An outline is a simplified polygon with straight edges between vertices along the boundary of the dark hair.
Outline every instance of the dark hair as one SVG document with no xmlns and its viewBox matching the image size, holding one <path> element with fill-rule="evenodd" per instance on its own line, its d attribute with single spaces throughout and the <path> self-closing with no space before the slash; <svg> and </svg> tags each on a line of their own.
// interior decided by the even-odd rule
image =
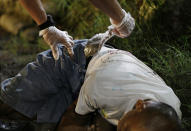
<svg viewBox="0 0 191 131">
<path fill-rule="evenodd" d="M 136 117 L 136 120 L 135 125 L 139 125 L 139 126 L 144 128 L 144 131 L 182 131 L 181 122 L 175 110 L 170 106 L 164 103 L 162 103 L 160 102 L 153 106 L 149 106 L 140 112 L 132 114 L 131 117 Z M 126 124 L 128 121 L 129 116 L 127 114 L 121 121 L 118 129 L 120 130 L 118 131 L 131 131 L 131 125 Z"/>
</svg>

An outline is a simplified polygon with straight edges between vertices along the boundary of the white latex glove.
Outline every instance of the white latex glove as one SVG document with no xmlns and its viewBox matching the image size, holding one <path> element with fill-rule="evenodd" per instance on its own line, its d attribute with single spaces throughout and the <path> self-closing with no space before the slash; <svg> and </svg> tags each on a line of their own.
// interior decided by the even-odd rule
<svg viewBox="0 0 191 131">
<path fill-rule="evenodd" d="M 74 54 L 73 49 L 74 41 L 73 43 L 73 38 L 69 35 L 68 34 L 66 31 L 62 31 L 58 29 L 54 26 L 51 26 L 45 29 L 40 31 L 39 34 L 41 37 L 42 35 L 45 41 L 50 47 L 51 48 L 54 59 L 57 60 L 59 59 L 58 44 L 62 44 L 66 47 L 68 52 L 70 56 L 73 56 Z"/>
<path fill-rule="evenodd" d="M 135 26 L 135 21 L 130 14 L 131 13 L 126 13 L 126 11 L 124 10 L 122 10 L 124 14 L 124 16 L 121 22 L 122 23 L 116 24 L 118 25 L 114 24 L 114 23 L 112 19 L 110 17 L 110 21 L 112 25 L 108 27 L 109 29 L 113 28 L 113 34 L 119 37 L 124 38 L 129 36 L 133 30 Z"/>
</svg>

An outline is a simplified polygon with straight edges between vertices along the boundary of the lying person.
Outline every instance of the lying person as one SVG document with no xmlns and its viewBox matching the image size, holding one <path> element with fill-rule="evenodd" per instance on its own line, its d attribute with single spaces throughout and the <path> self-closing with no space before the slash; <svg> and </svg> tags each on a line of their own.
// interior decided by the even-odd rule
<svg viewBox="0 0 191 131">
<path fill-rule="evenodd" d="M 0 94 L 0 130 L 20 131 L 24 131 L 26 130 L 31 131 L 35 130 L 36 131 L 53 131 L 61 118 L 63 114 L 66 110 L 78 96 L 81 87 L 84 81 L 84 78 L 88 62 L 92 55 L 94 55 L 100 48 L 100 44 L 99 44 L 101 40 L 99 35 L 96 35 L 90 39 L 80 40 L 74 41 L 74 55 L 71 60 L 71 57 L 68 53 L 66 48 L 61 44 L 58 47 L 59 55 L 59 59 L 55 61 L 51 50 L 45 51 L 37 55 L 36 61 L 28 64 L 14 77 L 5 80 L 1 83 Z M 94 119 L 100 118 L 100 115 Z M 107 31 L 105 34 L 109 33 Z"/>
<path fill-rule="evenodd" d="M 62 115 L 70 104 L 77 98 L 80 89 L 80 92 L 75 110 L 77 114 L 77 119 L 70 115 L 63 119 L 58 128 L 58 131 L 70 130 L 72 124 L 72 130 L 78 126 L 79 120 L 82 123 L 88 123 L 87 114 L 97 110 L 103 118 L 113 125 L 118 126 L 118 131 L 156 131 L 160 130 L 177 131 L 181 131 L 180 118 L 181 120 L 180 102 L 179 100 L 171 88 L 167 86 L 163 80 L 151 69 L 129 52 L 111 48 L 103 47 L 93 57 L 88 65 L 86 75 L 84 80 L 86 61 L 84 50 L 89 40 L 81 40 L 79 41 L 75 41 L 74 51 L 75 55 L 72 60 L 69 55 L 66 54 L 66 49 L 62 46 L 59 47 L 60 57 L 59 61 L 54 61 L 53 57 L 50 50 L 40 53 L 37 58 L 37 62 L 30 63 L 16 76 L 2 82 L 1 89 L 1 100 L 9 105 L 7 108 L 2 109 L 5 104 L 1 105 L 1 114 L 5 113 L 9 114 L 13 108 L 27 117 L 21 116 L 20 114 L 22 120 L 35 120 L 40 123 L 54 123 L 59 121 Z M 81 124 L 82 129 L 86 129 L 88 124 Z M 92 49 L 89 53 L 95 52 L 95 47 L 100 47 L 94 45 Z M 112 127 L 107 124 L 107 130 Z M 68 124 L 68 119 L 70 120 L 70 124 Z M 99 130 L 105 130 L 104 127 Z M 99 37 L 103 37 L 101 33 Z"/>
<path fill-rule="evenodd" d="M 180 120 L 181 119 L 180 102 L 178 98 L 174 93 L 172 89 L 151 69 L 138 59 L 129 52 L 116 49 L 106 48 L 108 47 L 102 47 L 101 51 L 93 57 L 88 66 L 84 82 L 80 92 L 75 110 L 77 117 L 73 116 L 73 120 L 68 125 L 68 119 L 65 115 L 59 127 L 59 131 L 66 131 L 71 129 L 70 125 L 74 125 L 80 121 L 83 123 L 83 119 L 87 120 L 87 114 L 93 112 L 98 111 L 102 117 L 112 124 L 116 126 L 118 131 L 181 131 L 181 127 Z M 85 119 L 83 117 L 84 114 Z M 75 119 L 76 117 L 79 119 Z"/>
<path fill-rule="evenodd" d="M 100 48 L 102 44 L 96 43 L 97 39 L 91 39 L 89 40 L 81 40 L 75 41 L 75 45 L 71 48 L 74 50 L 74 55 L 71 55 L 68 51 L 68 47 L 66 44 L 64 47 L 62 42 L 58 48 L 57 47 L 58 43 L 52 42 L 55 43 L 56 52 L 49 50 L 41 53 L 37 56 L 37 60 L 28 64 L 25 68 L 14 77 L 6 80 L 1 83 L 0 100 L 0 115 L 9 115 L 10 119 L 15 119 L 15 113 L 23 120 L 35 121 L 38 123 L 58 123 L 62 115 L 68 107 L 76 98 L 84 81 L 84 78 L 86 70 L 86 63 L 87 65 L 86 57 L 97 52 Z M 135 22 L 129 13 L 126 13 L 126 11 L 119 8 L 119 10 L 122 14 L 122 18 L 117 25 L 111 18 L 110 34 L 120 34 L 124 37 L 129 36 L 135 26 Z M 60 38 L 65 38 L 62 32 L 58 31 L 56 36 L 50 33 L 46 39 L 55 39 L 58 34 Z M 49 27 L 44 30 L 40 31 L 40 35 L 42 33 L 47 34 L 47 30 L 51 27 Z M 4 128 L 7 122 L 3 123 L 1 128 Z M 56 55 L 56 62 L 55 59 L 55 53 Z M 25 117 L 21 116 L 24 115 Z M 1 126 L 1 120 L 0 123 Z"/>
<path fill-rule="evenodd" d="M 180 121 L 181 117 L 180 104 L 179 100 L 171 88 L 167 86 L 161 78 L 142 62 L 130 53 L 125 51 L 104 47 L 103 46 L 99 52 L 100 43 L 90 44 L 92 40 L 83 40 L 79 41 L 75 41 L 74 50 L 74 55 L 72 59 L 70 57 L 63 46 L 59 47 L 60 58 L 56 61 L 54 61 L 51 51 L 49 50 L 39 54 L 36 61 L 29 64 L 16 76 L 2 82 L 1 87 L 1 106 L 6 107 L 0 110 L 1 114 L 9 114 L 11 109 L 14 109 L 22 114 L 17 113 L 23 120 L 34 120 L 40 123 L 57 123 L 60 119 L 62 115 L 71 103 L 77 98 L 80 89 L 80 93 L 75 111 L 82 116 L 73 120 L 71 124 L 75 125 L 79 120 L 83 122 L 84 118 L 83 115 L 93 112 L 97 110 L 101 116 L 113 125 L 118 126 L 118 130 L 131 131 L 135 130 L 142 131 L 155 131 L 160 130 L 177 131 L 181 130 Z M 86 61 L 86 57 L 93 53 L 96 53 L 89 63 L 86 74 L 85 81 L 84 80 Z M 57 131 L 67 130 L 67 119 L 63 119 Z M 86 50 L 87 45 L 94 45 L 89 47 L 89 51 Z M 106 34 L 100 34 L 99 37 L 101 38 Z M 25 115 L 27 118 L 23 116 L 21 114 Z"/>
</svg>

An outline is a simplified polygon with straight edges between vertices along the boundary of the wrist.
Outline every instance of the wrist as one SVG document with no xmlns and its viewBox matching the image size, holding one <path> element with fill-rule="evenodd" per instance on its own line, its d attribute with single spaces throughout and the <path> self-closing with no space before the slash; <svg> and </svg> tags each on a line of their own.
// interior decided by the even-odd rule
<svg viewBox="0 0 191 131">
<path fill-rule="evenodd" d="M 111 18 L 110 17 L 110 22 L 113 26 L 117 27 L 120 26 L 125 16 L 126 12 L 123 8 L 122 11 L 119 16 L 119 18 L 115 20 Z"/>
<path fill-rule="evenodd" d="M 111 24 L 115 25 L 119 25 L 122 21 L 125 16 L 125 10 L 122 9 L 120 13 L 119 13 L 117 18 L 113 19 L 114 18 L 110 18 L 110 20 Z"/>
<path fill-rule="evenodd" d="M 39 25 L 38 24 L 39 30 L 43 30 L 47 28 L 55 25 L 55 23 L 51 15 L 47 15 L 47 17 L 46 21 Z"/>
</svg>

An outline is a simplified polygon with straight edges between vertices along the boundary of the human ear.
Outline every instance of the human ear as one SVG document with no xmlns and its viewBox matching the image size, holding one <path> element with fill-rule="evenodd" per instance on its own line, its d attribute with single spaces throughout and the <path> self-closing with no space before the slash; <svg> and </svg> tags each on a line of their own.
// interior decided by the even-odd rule
<svg viewBox="0 0 191 131">
<path fill-rule="evenodd" d="M 143 100 L 139 100 L 136 102 L 135 109 L 136 111 L 141 112 L 144 108 L 144 101 Z"/>
</svg>

